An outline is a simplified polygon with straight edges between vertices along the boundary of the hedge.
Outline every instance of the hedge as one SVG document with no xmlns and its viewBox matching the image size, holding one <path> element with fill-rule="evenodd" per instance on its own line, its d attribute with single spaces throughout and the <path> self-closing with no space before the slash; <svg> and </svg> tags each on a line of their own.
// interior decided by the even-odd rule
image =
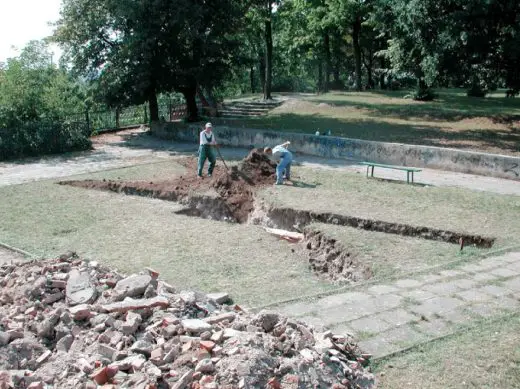
<svg viewBox="0 0 520 389">
<path fill-rule="evenodd" d="M 6 128 L 0 129 L 0 160 L 4 160 L 29 156 L 34 156 L 72 151 L 91 149 L 90 132 L 86 122 L 53 122 L 39 121 L 24 123 L 12 128 Z"/>
</svg>

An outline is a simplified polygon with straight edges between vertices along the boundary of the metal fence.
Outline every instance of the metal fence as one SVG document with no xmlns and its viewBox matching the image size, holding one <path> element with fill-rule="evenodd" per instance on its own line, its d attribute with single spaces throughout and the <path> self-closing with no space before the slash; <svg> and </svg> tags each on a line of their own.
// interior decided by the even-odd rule
<svg viewBox="0 0 520 389">
<path fill-rule="evenodd" d="M 148 124 L 150 118 L 148 105 L 140 105 L 118 109 L 99 111 L 89 111 L 67 116 L 64 120 L 75 122 L 85 122 L 92 133 L 98 133 L 126 127 L 144 124 Z M 163 104 L 159 106 L 159 119 L 166 121 L 175 121 L 184 119 L 187 115 L 187 108 L 186 104 Z"/>
</svg>

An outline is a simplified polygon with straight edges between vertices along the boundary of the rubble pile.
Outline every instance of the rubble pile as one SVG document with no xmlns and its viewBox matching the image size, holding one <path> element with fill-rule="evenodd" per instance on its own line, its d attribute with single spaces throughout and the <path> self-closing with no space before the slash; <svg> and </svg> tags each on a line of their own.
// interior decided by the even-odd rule
<svg viewBox="0 0 520 389">
<path fill-rule="evenodd" d="M 361 354 L 349 336 L 337 336 L 329 332 L 319 333 L 304 323 L 268 311 L 252 314 L 233 304 L 225 293 L 207 294 L 177 290 L 158 278 L 159 274 L 152 269 L 126 277 L 97 263 L 81 260 L 72 252 L 55 259 L 2 265 L 0 271 L 0 389 L 15 388 L 45 389 L 90 388 L 176 389 L 315 388 L 373 388 L 374 377 L 365 368 L 371 356 Z"/>
</svg>

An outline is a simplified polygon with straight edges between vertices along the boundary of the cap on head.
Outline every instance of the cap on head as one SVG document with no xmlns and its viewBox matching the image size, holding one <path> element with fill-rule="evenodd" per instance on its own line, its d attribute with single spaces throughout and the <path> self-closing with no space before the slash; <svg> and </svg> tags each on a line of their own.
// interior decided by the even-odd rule
<svg viewBox="0 0 520 389">
<path fill-rule="evenodd" d="M 212 124 L 209 122 L 205 124 L 205 128 L 207 129 L 208 128 L 212 128 Z"/>
</svg>

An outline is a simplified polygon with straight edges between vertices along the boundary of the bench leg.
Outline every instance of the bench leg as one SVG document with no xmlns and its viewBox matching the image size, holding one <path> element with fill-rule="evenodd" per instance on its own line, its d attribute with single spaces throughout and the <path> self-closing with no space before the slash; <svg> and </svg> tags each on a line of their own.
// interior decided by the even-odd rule
<svg viewBox="0 0 520 389">
<path fill-rule="evenodd" d="M 411 183 L 410 182 L 410 173 L 411 172 L 407 171 L 407 184 Z"/>
<path fill-rule="evenodd" d="M 371 169 L 371 177 L 375 176 L 374 175 L 374 166 L 372 166 Z"/>
<path fill-rule="evenodd" d="M 368 178 L 369 176 L 369 170 L 370 166 L 367 165 L 366 177 Z"/>
<path fill-rule="evenodd" d="M 411 175 L 412 183 L 414 183 L 414 173 L 412 170 Z"/>
</svg>

